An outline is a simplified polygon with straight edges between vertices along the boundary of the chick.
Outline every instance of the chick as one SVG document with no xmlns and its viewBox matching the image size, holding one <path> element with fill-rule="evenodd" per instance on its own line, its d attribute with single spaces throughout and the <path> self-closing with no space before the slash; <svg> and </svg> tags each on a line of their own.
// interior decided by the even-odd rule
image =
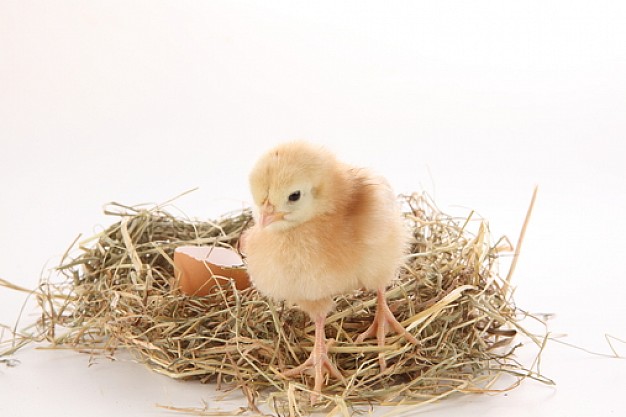
<svg viewBox="0 0 626 417">
<path fill-rule="evenodd" d="M 326 374 L 342 380 L 342 375 L 328 358 L 324 327 L 326 316 L 333 308 L 333 297 L 362 288 L 377 290 L 377 309 L 373 323 L 356 341 L 362 342 L 367 337 L 376 336 L 379 345 L 384 345 L 388 327 L 401 334 L 412 343 L 417 344 L 417 340 L 395 319 L 387 304 L 384 294 L 385 287 L 396 275 L 406 251 L 408 234 L 398 209 L 395 197 L 386 181 L 365 170 L 341 163 L 328 150 L 303 142 L 282 144 L 261 157 L 252 170 L 249 178 L 252 196 L 255 204 L 255 224 L 245 236 L 248 271 L 253 283 L 259 292 L 275 300 L 284 300 L 297 306 L 309 315 L 316 325 L 314 347 L 308 359 L 299 366 L 283 374 L 290 378 L 313 368 L 315 377 L 313 403 L 321 391 Z M 381 368 L 386 367 L 382 353 L 379 358 Z"/>
</svg>

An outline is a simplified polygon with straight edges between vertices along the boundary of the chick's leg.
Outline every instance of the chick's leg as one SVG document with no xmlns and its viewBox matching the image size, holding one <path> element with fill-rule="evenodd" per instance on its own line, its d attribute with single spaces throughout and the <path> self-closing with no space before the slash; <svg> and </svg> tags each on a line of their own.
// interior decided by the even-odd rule
<svg viewBox="0 0 626 417">
<path fill-rule="evenodd" d="M 397 320 L 390 309 L 386 301 L 384 287 L 377 290 L 377 307 L 374 319 L 372 323 L 367 330 L 357 337 L 356 342 L 362 342 L 369 337 L 376 336 L 378 344 L 378 346 L 384 346 L 387 332 L 388 326 L 397 333 L 402 335 L 410 342 L 418 346 L 418 340 L 406 330 Z M 386 362 L 382 352 L 379 355 L 379 361 L 381 370 L 386 370 Z"/>
<path fill-rule="evenodd" d="M 328 357 L 328 352 L 326 344 L 324 325 L 325 323 L 325 315 L 319 314 L 315 317 L 315 340 L 312 352 L 307 360 L 297 367 L 283 373 L 286 377 L 291 377 L 299 375 L 308 370 L 313 368 L 315 380 L 314 392 L 311 396 L 311 403 L 315 403 L 317 400 L 324 384 L 325 375 L 329 374 L 335 378 L 339 379 L 343 379 L 342 375 Z"/>
</svg>

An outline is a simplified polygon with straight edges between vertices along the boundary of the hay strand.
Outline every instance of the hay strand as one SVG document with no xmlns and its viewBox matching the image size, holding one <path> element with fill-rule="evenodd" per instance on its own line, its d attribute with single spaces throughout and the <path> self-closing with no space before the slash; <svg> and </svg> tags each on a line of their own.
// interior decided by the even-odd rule
<svg viewBox="0 0 626 417">
<path fill-rule="evenodd" d="M 507 275 L 505 279 L 504 291 L 508 291 L 512 277 L 516 267 L 521 250 L 523 242 L 533 209 L 536 199 L 538 190 L 538 186 L 535 186 L 533 192 L 529 206 L 522 227 L 515 249 L 512 262 Z"/>
</svg>

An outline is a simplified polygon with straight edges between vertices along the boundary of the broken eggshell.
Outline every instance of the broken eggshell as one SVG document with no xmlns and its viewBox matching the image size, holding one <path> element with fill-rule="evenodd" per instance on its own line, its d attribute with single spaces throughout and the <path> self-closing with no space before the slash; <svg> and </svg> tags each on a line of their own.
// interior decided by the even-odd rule
<svg viewBox="0 0 626 417">
<path fill-rule="evenodd" d="M 175 275 L 180 289 L 184 294 L 196 296 L 206 296 L 211 292 L 217 290 L 217 281 L 223 289 L 227 290 L 231 288 L 228 279 L 233 279 L 237 290 L 245 289 L 251 285 L 241 256 L 235 251 L 220 247 L 181 246 L 175 249 L 174 256 Z"/>
</svg>

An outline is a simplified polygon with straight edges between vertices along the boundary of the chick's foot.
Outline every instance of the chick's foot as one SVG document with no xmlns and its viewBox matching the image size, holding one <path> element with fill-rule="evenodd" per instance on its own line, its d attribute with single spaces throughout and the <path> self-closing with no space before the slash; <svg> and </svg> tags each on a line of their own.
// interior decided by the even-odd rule
<svg viewBox="0 0 626 417">
<path fill-rule="evenodd" d="M 359 343 L 370 337 L 376 336 L 378 344 L 378 346 L 385 346 L 386 336 L 389 327 L 397 333 L 402 335 L 411 343 L 415 345 L 419 344 L 416 338 L 408 332 L 397 320 L 390 309 L 386 301 L 383 287 L 377 290 L 377 307 L 374 319 L 372 323 L 367 330 L 358 336 L 356 340 Z M 386 369 L 386 362 L 382 351 L 379 355 L 379 361 L 382 372 Z"/>
<path fill-rule="evenodd" d="M 314 391 L 311 395 L 311 404 L 315 404 L 319 398 L 325 380 L 325 376 L 329 375 L 339 380 L 343 380 L 343 376 L 336 367 L 330 360 L 328 356 L 328 349 L 326 343 L 324 332 L 324 328 L 325 316 L 318 316 L 315 321 L 315 341 L 313 349 L 309 357 L 305 362 L 293 369 L 283 372 L 283 375 L 287 377 L 293 377 L 312 370 L 315 378 Z"/>
</svg>

